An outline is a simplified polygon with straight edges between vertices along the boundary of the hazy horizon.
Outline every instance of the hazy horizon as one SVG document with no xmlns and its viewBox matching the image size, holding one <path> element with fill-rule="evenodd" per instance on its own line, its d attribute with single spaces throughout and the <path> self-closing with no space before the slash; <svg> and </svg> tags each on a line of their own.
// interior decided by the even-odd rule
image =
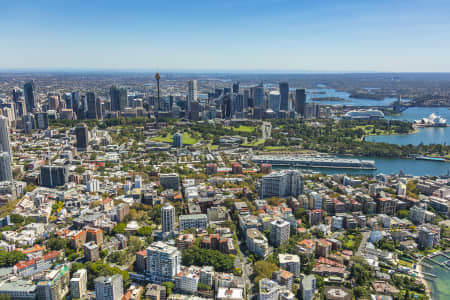
<svg viewBox="0 0 450 300">
<path fill-rule="evenodd" d="M 326 0 L 318 2 L 277 0 L 245 1 L 232 0 L 224 2 L 214 1 L 172 1 L 168 2 L 138 1 L 127 3 L 120 1 L 96 1 L 86 2 L 49 0 L 45 1 L 9 1 L 4 3 L 0 15 L 0 25 L 4 30 L 3 34 L 4 46 L 0 48 L 0 69 L 20 69 L 135 70 L 170 71 L 174 72 L 343 73 L 442 73 L 450 72 L 450 9 L 450 1 L 438 0 L 432 2 L 421 0 L 383 0 L 367 3 L 355 0 L 336 1 Z"/>
</svg>

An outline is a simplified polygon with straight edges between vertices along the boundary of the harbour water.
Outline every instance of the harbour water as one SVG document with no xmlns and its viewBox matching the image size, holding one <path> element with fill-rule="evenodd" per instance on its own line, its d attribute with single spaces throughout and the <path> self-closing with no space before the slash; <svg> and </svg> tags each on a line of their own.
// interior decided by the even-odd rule
<svg viewBox="0 0 450 300">
<path fill-rule="evenodd" d="M 342 174 L 344 173 L 352 175 L 374 175 L 382 173 L 385 174 L 397 174 L 401 171 L 405 174 L 416 176 L 426 176 L 424 175 L 435 176 L 446 175 L 450 170 L 450 163 L 423 160 L 387 158 L 369 157 L 352 157 L 364 160 L 374 160 L 377 170 L 345 169 L 319 168 L 312 170 L 327 174 Z M 288 167 L 274 167 L 274 169 L 286 168 Z M 308 170 L 312 168 L 304 168 Z"/>
<path fill-rule="evenodd" d="M 357 175 L 368 174 L 372 175 L 381 173 L 388 174 L 398 174 L 401 170 L 406 174 L 418 176 L 428 175 L 433 176 L 446 175 L 450 170 L 450 163 L 431 161 L 427 161 L 408 159 L 396 159 L 372 157 L 356 157 L 360 159 L 365 159 L 374 160 L 376 165 L 377 170 L 333 169 L 321 168 L 315 170 L 328 174 L 345 173 Z M 417 133 L 404 135 L 369 136 L 365 140 L 377 142 L 382 142 L 401 145 L 438 144 L 442 144 L 446 145 L 450 143 L 450 127 L 444 128 L 419 128 Z M 314 101 L 314 102 L 327 105 L 366 106 L 388 106 L 397 99 L 393 98 L 386 98 L 382 100 L 364 99 L 351 98 L 349 93 L 345 92 L 341 92 L 323 87 L 307 90 L 307 102 L 312 102 L 311 98 L 337 97 L 345 100 L 341 101 Z M 386 119 L 401 120 L 412 122 L 428 116 L 433 113 L 447 119 L 450 123 L 450 110 L 446 107 L 414 107 L 406 109 L 401 115 L 393 116 L 386 116 Z"/>
<path fill-rule="evenodd" d="M 326 105 L 335 105 L 358 106 L 387 106 L 397 100 L 394 98 L 387 98 L 380 100 L 371 99 L 367 99 L 351 98 L 349 93 L 334 90 L 334 89 L 321 88 L 319 89 L 308 89 L 306 92 L 307 102 L 314 102 Z M 314 101 L 310 99 L 314 98 L 326 98 L 328 97 L 337 97 L 345 100 L 342 101 Z"/>
<path fill-rule="evenodd" d="M 450 281 L 450 268 L 437 264 L 444 262 L 449 259 L 442 255 L 438 255 L 432 258 L 425 258 L 422 264 L 422 272 L 433 274 L 437 276 L 432 278 L 432 277 L 425 275 L 429 288 L 430 286 L 432 300 L 446 300 L 450 299 L 450 287 L 449 289 Z M 446 255 L 450 254 L 448 251 Z"/>
<path fill-rule="evenodd" d="M 439 126 L 434 128 L 419 128 L 417 133 L 404 135 L 370 136 L 366 138 L 367 141 L 382 142 L 393 144 L 406 145 L 410 144 L 414 145 L 425 144 L 446 144 L 450 143 L 450 127 L 440 128 Z M 404 120 L 412 122 L 428 116 L 433 113 L 447 119 L 447 122 L 450 122 L 450 110 L 446 107 L 441 107 L 437 108 L 431 107 L 414 107 L 408 109 L 398 116 L 385 117 L 388 119 Z"/>
</svg>

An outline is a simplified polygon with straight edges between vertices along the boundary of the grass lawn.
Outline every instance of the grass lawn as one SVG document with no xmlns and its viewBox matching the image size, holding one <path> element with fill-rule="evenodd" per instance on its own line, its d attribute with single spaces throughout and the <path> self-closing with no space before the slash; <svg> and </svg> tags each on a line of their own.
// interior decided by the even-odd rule
<svg viewBox="0 0 450 300">
<path fill-rule="evenodd" d="M 412 263 L 404 260 L 399 259 L 398 262 L 399 265 L 404 266 L 410 268 L 412 268 Z"/>
<path fill-rule="evenodd" d="M 241 132 L 246 132 L 250 133 L 254 131 L 255 129 L 255 127 L 251 126 L 240 125 L 239 127 L 232 127 L 233 132 L 234 131 Z"/>
<path fill-rule="evenodd" d="M 182 141 L 184 145 L 192 145 L 198 142 L 195 138 L 194 138 L 188 133 L 183 133 L 182 136 Z M 173 138 L 172 135 L 168 134 L 167 136 L 160 136 L 152 138 L 151 140 L 154 141 L 162 142 L 171 143 L 173 142 Z"/>
<path fill-rule="evenodd" d="M 269 151 L 280 151 L 284 150 L 286 151 L 290 149 L 290 147 L 288 146 L 268 146 L 264 147 L 264 150 Z"/>
<path fill-rule="evenodd" d="M 245 143 L 241 145 L 243 146 L 257 146 L 264 143 L 265 141 L 265 139 L 258 139 L 260 140 L 256 140 L 250 143 Z"/>
</svg>

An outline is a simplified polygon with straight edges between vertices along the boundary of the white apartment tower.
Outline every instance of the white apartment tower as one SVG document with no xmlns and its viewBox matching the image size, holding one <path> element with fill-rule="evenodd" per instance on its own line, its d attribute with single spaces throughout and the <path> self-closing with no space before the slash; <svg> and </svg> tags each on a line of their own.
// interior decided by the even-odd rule
<svg viewBox="0 0 450 300">
<path fill-rule="evenodd" d="M 74 273 L 72 278 L 70 281 L 70 287 L 71 295 L 72 299 L 85 299 L 87 296 L 87 270 L 85 269 L 81 269 Z"/>
<path fill-rule="evenodd" d="M 102 276 L 95 279 L 95 283 L 96 299 L 99 300 L 121 300 L 123 296 L 123 280 L 121 275 L 117 274 L 110 277 L 104 277 Z"/>
<path fill-rule="evenodd" d="M 173 232 L 175 229 L 176 225 L 175 208 L 168 202 L 166 202 L 164 206 L 161 209 L 161 217 L 162 231 L 165 232 Z"/>
<path fill-rule="evenodd" d="M 270 230 L 270 240 L 272 244 L 278 247 L 279 246 L 288 240 L 290 236 L 290 223 L 282 219 L 279 219 L 272 222 L 271 221 Z"/>
<path fill-rule="evenodd" d="M 176 274 L 180 273 L 181 265 L 181 255 L 177 248 L 160 241 L 152 243 L 146 250 L 147 252 L 147 274 L 152 282 L 156 282 L 159 283 L 167 281 L 172 281 Z"/>
</svg>

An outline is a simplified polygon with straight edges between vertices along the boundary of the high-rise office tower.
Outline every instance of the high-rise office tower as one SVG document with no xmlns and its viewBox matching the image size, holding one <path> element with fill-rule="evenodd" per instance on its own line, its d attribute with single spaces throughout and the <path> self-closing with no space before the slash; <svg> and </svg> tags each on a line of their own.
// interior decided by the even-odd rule
<svg viewBox="0 0 450 300">
<path fill-rule="evenodd" d="M 239 82 L 235 82 L 237 83 L 233 83 L 232 88 L 233 93 L 237 94 L 238 92 L 239 94 L 239 86 L 240 88 Z"/>
<path fill-rule="evenodd" d="M 12 91 L 12 99 L 14 104 L 14 108 L 16 117 L 19 117 L 23 115 L 23 107 L 19 107 L 23 105 L 22 99 L 23 93 L 19 88 L 14 88 Z"/>
<path fill-rule="evenodd" d="M 15 103 L 20 100 L 20 99 L 23 95 L 23 92 L 18 88 L 13 88 L 12 93 L 13 102 Z"/>
<path fill-rule="evenodd" d="M 97 99 L 94 92 L 87 92 L 86 95 L 87 106 L 87 110 L 86 117 L 89 119 L 97 119 L 97 107 L 96 103 Z"/>
<path fill-rule="evenodd" d="M 64 185 L 68 182 L 69 172 L 68 167 L 66 166 L 57 166 L 45 165 L 41 167 L 40 172 L 40 185 L 43 186 L 53 188 Z"/>
<path fill-rule="evenodd" d="M 197 101 L 197 81 L 195 80 L 191 80 L 189 81 L 188 82 L 188 89 L 186 110 L 189 111 L 191 110 L 191 104 L 193 101 Z"/>
<path fill-rule="evenodd" d="M 9 181 L 13 179 L 13 177 L 11 167 L 11 160 L 10 155 L 6 152 L 0 152 L 0 181 Z"/>
<path fill-rule="evenodd" d="M 102 102 L 100 98 L 97 98 L 95 104 L 96 102 L 96 109 L 97 119 L 103 119 L 103 115 Z"/>
<path fill-rule="evenodd" d="M 59 96 L 54 94 L 55 93 L 49 93 L 48 96 L 48 109 L 51 110 L 59 110 L 60 105 L 59 100 Z"/>
<path fill-rule="evenodd" d="M 73 106 L 72 97 L 71 93 L 65 93 L 62 95 L 62 99 L 64 100 L 66 108 L 69 109 L 73 109 Z"/>
<path fill-rule="evenodd" d="M 78 104 L 78 107 L 76 111 L 77 117 L 77 119 L 81 120 L 86 118 L 87 107 L 87 103 L 86 96 L 84 95 L 82 95 Z"/>
<path fill-rule="evenodd" d="M 76 130 L 75 128 L 76 140 L 76 147 L 81 150 L 85 150 L 88 148 L 89 142 L 89 130 L 87 125 L 82 123 L 82 124 L 77 125 Z"/>
<path fill-rule="evenodd" d="M 226 119 L 231 117 L 232 113 L 232 101 L 231 97 L 229 93 L 225 93 L 222 98 L 221 111 L 222 109 L 222 118 Z"/>
<path fill-rule="evenodd" d="M 234 94 L 232 100 L 232 114 L 243 112 L 244 108 L 244 95 L 242 94 Z"/>
<path fill-rule="evenodd" d="M 305 89 L 296 89 L 295 105 L 295 109 L 298 114 L 302 116 L 305 116 L 306 95 L 305 90 Z"/>
<path fill-rule="evenodd" d="M 254 94 L 255 93 L 254 97 L 255 101 L 254 106 L 257 107 L 263 107 L 264 93 L 264 88 L 262 85 L 254 88 L 255 90 Z"/>
<path fill-rule="evenodd" d="M 127 108 L 127 100 L 128 102 L 127 95 L 127 90 L 124 88 L 118 88 L 115 86 L 111 86 L 110 90 L 111 106 L 111 110 L 114 111 L 122 111 L 126 106 Z"/>
<path fill-rule="evenodd" d="M 287 82 L 281 82 L 280 84 L 279 82 L 280 98 L 280 110 L 288 111 L 289 109 L 289 86 Z"/>
<path fill-rule="evenodd" d="M 176 224 L 175 209 L 169 202 L 166 202 L 164 206 L 161 209 L 161 217 L 162 231 L 165 232 L 173 232 L 175 229 Z"/>
<path fill-rule="evenodd" d="M 27 112 L 32 112 L 35 107 L 36 107 L 36 103 L 34 87 L 34 83 L 35 82 L 31 81 L 24 84 L 24 94 Z"/>
<path fill-rule="evenodd" d="M 72 99 L 71 98 L 72 106 L 73 111 L 77 112 L 80 105 L 80 101 L 79 92 L 77 91 L 71 93 Z"/>
<path fill-rule="evenodd" d="M 270 108 L 275 112 L 279 112 L 280 110 L 281 96 L 279 92 L 277 91 L 271 91 L 269 95 L 269 108 Z"/>
<path fill-rule="evenodd" d="M 48 117 L 48 113 L 46 112 L 37 112 L 35 116 L 36 120 L 36 124 L 38 129 L 44 129 L 42 130 L 48 129 L 49 124 Z"/>
<path fill-rule="evenodd" d="M 123 296 L 123 279 L 121 275 L 117 274 L 110 277 L 104 277 L 102 276 L 95 279 L 95 283 L 96 299 L 99 300 L 121 300 Z"/>
<path fill-rule="evenodd" d="M 7 152 L 10 156 L 11 154 L 11 150 L 10 146 L 9 133 L 8 119 L 4 116 L 0 116 L 0 152 Z"/>
</svg>

